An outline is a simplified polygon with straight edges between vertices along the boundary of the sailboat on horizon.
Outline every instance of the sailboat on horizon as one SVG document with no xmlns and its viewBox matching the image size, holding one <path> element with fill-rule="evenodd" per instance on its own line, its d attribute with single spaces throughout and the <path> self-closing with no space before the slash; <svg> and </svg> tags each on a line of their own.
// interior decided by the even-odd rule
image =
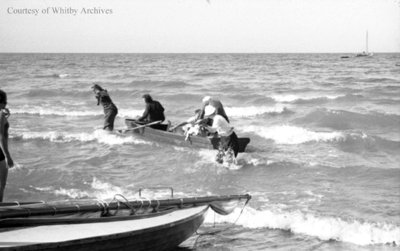
<svg viewBox="0 0 400 251">
<path fill-rule="evenodd" d="M 368 57 L 373 56 L 373 53 L 369 53 L 368 50 L 368 31 L 366 31 L 366 50 L 361 53 L 356 54 L 356 57 Z"/>
</svg>

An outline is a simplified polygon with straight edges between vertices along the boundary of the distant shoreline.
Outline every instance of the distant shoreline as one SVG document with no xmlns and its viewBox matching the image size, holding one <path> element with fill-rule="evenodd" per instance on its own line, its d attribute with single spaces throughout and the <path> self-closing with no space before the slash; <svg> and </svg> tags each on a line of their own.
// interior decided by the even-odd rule
<svg viewBox="0 0 400 251">
<path fill-rule="evenodd" d="M 259 55 L 268 54 L 274 55 L 281 54 L 290 54 L 294 55 L 309 54 L 321 54 L 344 55 L 356 55 L 358 52 L 0 52 L 0 54 L 138 54 L 147 55 L 145 54 L 152 55 L 186 55 L 184 54 L 191 55 L 214 55 L 218 54 L 225 55 L 233 54 L 242 55 L 250 55 L 261 54 Z M 400 54 L 400 52 L 374 52 L 374 55 L 381 54 Z"/>
</svg>

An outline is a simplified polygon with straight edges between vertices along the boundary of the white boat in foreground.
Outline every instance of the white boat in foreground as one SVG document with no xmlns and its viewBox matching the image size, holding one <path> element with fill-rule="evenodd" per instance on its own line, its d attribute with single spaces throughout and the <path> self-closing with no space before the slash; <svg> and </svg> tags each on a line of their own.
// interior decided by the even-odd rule
<svg viewBox="0 0 400 251">
<path fill-rule="evenodd" d="M 141 200 L 91 204 L 77 201 L 65 203 L 56 202 L 52 203 L 36 203 L 12 206 L 11 203 L 0 203 L 0 250 L 168 250 L 176 247 L 192 235 L 203 222 L 208 209 L 213 208 L 217 213 L 228 214 L 244 199 L 247 203 L 251 195 L 232 195 L 230 196 L 219 196 L 199 197 L 159 200 Z M 223 207 L 226 202 L 226 211 Z"/>
</svg>

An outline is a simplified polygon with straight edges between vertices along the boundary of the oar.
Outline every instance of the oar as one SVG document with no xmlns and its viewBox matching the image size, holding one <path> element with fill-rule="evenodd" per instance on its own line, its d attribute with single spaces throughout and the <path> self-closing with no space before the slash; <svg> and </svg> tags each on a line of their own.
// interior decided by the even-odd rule
<svg viewBox="0 0 400 251">
<path fill-rule="evenodd" d="M 0 208 L 0 219 L 36 216 L 53 216 L 57 214 L 70 214 L 94 212 L 108 212 L 108 210 L 128 209 L 147 208 L 151 207 L 156 209 L 160 207 L 164 207 L 175 206 L 179 207 L 191 205 L 198 206 L 213 203 L 211 202 L 222 201 L 226 202 L 234 200 L 239 201 L 243 199 L 250 200 L 251 197 L 248 193 L 244 195 L 212 196 L 204 197 L 196 197 L 175 199 L 155 200 L 139 200 L 123 202 L 110 202 L 112 203 L 99 202 L 96 204 L 79 204 L 62 206 L 62 205 L 43 204 L 42 206 L 33 206 L 25 205 L 17 207 L 6 207 Z"/>
<path fill-rule="evenodd" d="M 139 126 L 125 130 L 118 130 L 119 133 L 123 133 L 131 131 L 142 128 L 157 124 L 161 123 L 162 122 L 160 119 L 159 121 L 155 121 L 144 125 Z"/>
</svg>

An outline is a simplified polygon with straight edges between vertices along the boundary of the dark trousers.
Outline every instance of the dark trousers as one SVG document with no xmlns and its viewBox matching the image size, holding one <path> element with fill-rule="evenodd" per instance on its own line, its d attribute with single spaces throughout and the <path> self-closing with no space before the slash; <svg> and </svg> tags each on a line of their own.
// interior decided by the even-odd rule
<svg viewBox="0 0 400 251">
<path fill-rule="evenodd" d="M 234 131 L 230 136 L 225 137 L 221 137 L 220 144 L 220 145 L 224 151 L 227 151 L 230 147 L 234 152 L 235 157 L 237 156 L 239 149 L 239 147 L 238 138 Z"/>
<path fill-rule="evenodd" d="M 111 131 L 113 130 L 114 126 L 114 122 L 115 118 L 118 113 L 118 109 L 116 108 L 107 108 L 109 109 L 104 109 L 104 115 L 105 113 L 104 121 L 104 125 L 103 129 L 107 129 Z"/>
</svg>

